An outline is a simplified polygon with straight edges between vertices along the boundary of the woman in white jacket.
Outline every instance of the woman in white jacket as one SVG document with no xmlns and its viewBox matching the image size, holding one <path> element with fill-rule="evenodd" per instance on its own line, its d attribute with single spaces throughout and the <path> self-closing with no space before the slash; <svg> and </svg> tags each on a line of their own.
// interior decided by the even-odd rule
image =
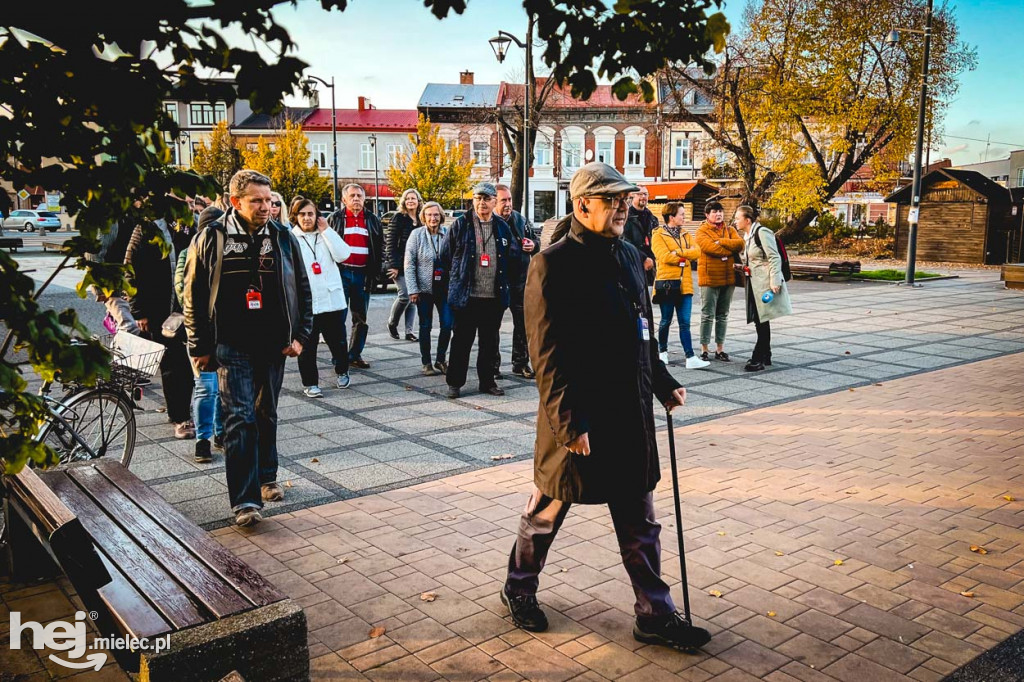
<svg viewBox="0 0 1024 682">
<path fill-rule="evenodd" d="M 325 219 L 319 216 L 313 201 L 297 196 L 292 202 L 289 213 L 292 231 L 298 242 L 310 284 L 312 299 L 313 325 L 309 340 L 297 360 L 306 397 L 322 398 L 317 365 L 317 351 L 320 335 L 323 334 L 334 359 L 338 388 L 348 388 L 350 384 L 348 369 L 348 348 L 345 325 L 347 306 L 340 270 L 335 264 L 346 260 L 351 254 L 350 246 L 334 231 L 330 229 Z"/>
</svg>

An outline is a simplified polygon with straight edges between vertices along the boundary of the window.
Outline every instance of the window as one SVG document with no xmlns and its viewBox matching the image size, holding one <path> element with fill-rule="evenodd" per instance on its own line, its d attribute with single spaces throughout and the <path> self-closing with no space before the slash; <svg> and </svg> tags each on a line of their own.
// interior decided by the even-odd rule
<svg viewBox="0 0 1024 682">
<path fill-rule="evenodd" d="M 673 167 L 678 168 L 689 168 L 692 166 L 691 147 L 691 142 L 689 138 L 675 138 L 673 148 Z"/>
<path fill-rule="evenodd" d="M 552 149 L 551 144 L 548 140 L 538 137 L 535 150 L 535 166 L 552 166 Z"/>
<path fill-rule="evenodd" d="M 320 169 L 324 169 L 328 167 L 327 158 L 327 145 L 324 143 L 310 143 L 310 157 L 311 163 L 315 165 Z"/>
<path fill-rule="evenodd" d="M 177 123 L 179 122 L 178 110 L 178 106 L 176 102 L 165 102 L 163 106 L 165 111 L 170 119 Z"/>
<path fill-rule="evenodd" d="M 180 164 L 179 155 L 179 151 L 177 141 L 170 132 L 164 132 L 164 139 L 165 143 L 171 152 L 172 158 L 172 165 L 176 166 Z M 176 102 L 165 102 L 163 106 L 165 112 L 170 119 L 176 124 L 178 123 L 178 107 Z"/>
<path fill-rule="evenodd" d="M 189 106 L 189 120 L 191 126 L 212 126 L 219 122 L 227 118 L 226 107 L 226 103 L 219 102 L 214 104 L 206 103 L 191 103 Z"/>
<path fill-rule="evenodd" d="M 578 141 L 563 140 L 561 149 L 562 153 L 562 167 L 567 170 L 579 168 L 581 164 L 582 146 Z"/>
<path fill-rule="evenodd" d="M 360 147 L 360 170 L 372 170 L 374 167 L 374 149 L 372 144 L 368 143 L 363 143 Z"/>
<path fill-rule="evenodd" d="M 255 152 L 258 148 L 258 143 L 254 142 L 247 142 L 245 146 L 247 151 Z"/>
<path fill-rule="evenodd" d="M 600 140 L 596 142 L 596 160 L 602 163 L 614 166 L 614 142 L 611 140 L 602 141 Z"/>
<path fill-rule="evenodd" d="M 387 144 L 387 159 L 388 167 L 394 168 L 399 166 L 399 156 L 402 150 L 402 145 L 396 144 Z"/>
<path fill-rule="evenodd" d="M 626 166 L 641 166 L 643 158 L 643 142 L 638 140 L 626 141 Z"/>
<path fill-rule="evenodd" d="M 1024 187 L 1024 168 L 1018 168 L 1017 171 L 1016 183 L 1017 187 Z"/>
<path fill-rule="evenodd" d="M 474 165 L 479 166 L 490 166 L 490 156 L 489 143 L 485 141 L 474 141 L 472 144 L 472 157 Z"/>
<path fill-rule="evenodd" d="M 696 102 L 696 89 L 690 89 L 683 94 L 682 100 L 683 104 L 687 106 L 693 106 Z"/>
</svg>

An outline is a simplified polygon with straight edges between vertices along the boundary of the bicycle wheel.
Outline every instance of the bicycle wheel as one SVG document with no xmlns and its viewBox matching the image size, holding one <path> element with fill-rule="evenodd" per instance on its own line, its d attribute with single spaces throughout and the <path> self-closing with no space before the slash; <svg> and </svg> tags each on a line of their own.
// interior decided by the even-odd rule
<svg viewBox="0 0 1024 682">
<path fill-rule="evenodd" d="M 58 408 L 59 413 L 96 456 L 109 456 L 118 458 L 123 466 L 128 467 L 133 454 L 136 436 L 136 422 L 132 404 L 119 393 L 104 389 L 94 389 L 74 394 Z M 78 445 L 60 424 L 51 421 L 38 436 L 38 440 L 44 442 L 56 451 L 62 463 L 91 458 L 90 454 Z"/>
</svg>

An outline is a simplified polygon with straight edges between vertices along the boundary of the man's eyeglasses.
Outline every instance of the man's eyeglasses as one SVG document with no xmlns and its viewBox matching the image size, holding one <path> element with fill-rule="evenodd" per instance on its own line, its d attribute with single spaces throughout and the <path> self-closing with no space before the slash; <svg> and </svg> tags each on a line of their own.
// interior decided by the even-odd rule
<svg viewBox="0 0 1024 682">
<path fill-rule="evenodd" d="M 594 198 L 602 200 L 605 203 L 614 206 L 618 205 L 620 203 L 627 203 L 631 193 L 621 193 L 619 194 L 603 194 L 591 195 L 587 198 Z"/>
</svg>

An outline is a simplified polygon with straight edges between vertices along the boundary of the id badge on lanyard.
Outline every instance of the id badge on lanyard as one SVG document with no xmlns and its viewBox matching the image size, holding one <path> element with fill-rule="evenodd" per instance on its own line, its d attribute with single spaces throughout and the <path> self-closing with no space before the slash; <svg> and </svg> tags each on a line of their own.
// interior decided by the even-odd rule
<svg viewBox="0 0 1024 682">
<path fill-rule="evenodd" d="M 489 267 L 490 263 L 490 254 L 484 253 L 480 255 L 480 267 Z"/>
<path fill-rule="evenodd" d="M 638 319 L 638 331 L 640 339 L 645 342 L 650 342 L 650 330 L 648 321 L 646 317 L 640 316 Z"/>
<path fill-rule="evenodd" d="M 246 293 L 246 302 L 248 310 L 260 310 L 262 307 L 262 299 L 261 292 L 253 288 L 249 288 Z"/>
</svg>

